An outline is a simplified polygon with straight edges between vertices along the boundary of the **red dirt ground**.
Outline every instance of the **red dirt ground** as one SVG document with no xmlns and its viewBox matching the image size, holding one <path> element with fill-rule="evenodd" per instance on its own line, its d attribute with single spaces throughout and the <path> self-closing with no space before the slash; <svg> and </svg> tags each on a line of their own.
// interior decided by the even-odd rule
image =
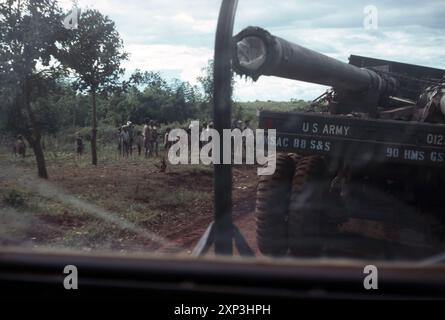
<svg viewBox="0 0 445 320">
<path fill-rule="evenodd" d="M 58 165 L 49 166 L 51 181 L 73 194 L 85 196 L 100 192 L 98 196 L 100 206 L 115 212 L 119 212 L 114 203 L 105 200 L 102 204 L 101 199 L 118 199 L 124 203 L 136 203 L 147 206 L 147 208 L 166 210 L 168 214 L 157 217 L 142 226 L 148 230 L 171 241 L 189 253 L 197 243 L 213 219 L 212 213 L 213 201 L 212 192 L 213 177 L 211 171 L 183 171 L 174 167 L 170 166 L 167 173 L 160 173 L 158 169 L 153 166 L 146 166 L 139 163 L 130 161 L 100 165 L 96 168 L 87 166 L 80 169 L 73 164 L 73 167 Z M 254 219 L 255 193 L 257 181 L 256 167 L 236 166 L 233 169 L 233 219 L 245 237 L 250 246 L 256 251 L 256 245 L 254 229 Z M 155 190 L 173 193 L 183 187 L 200 193 L 207 194 L 208 200 L 196 199 L 188 203 L 167 207 L 159 208 L 143 196 Z M 153 250 L 152 244 L 145 243 L 147 249 Z M 138 242 L 142 239 L 133 239 Z"/>
</svg>

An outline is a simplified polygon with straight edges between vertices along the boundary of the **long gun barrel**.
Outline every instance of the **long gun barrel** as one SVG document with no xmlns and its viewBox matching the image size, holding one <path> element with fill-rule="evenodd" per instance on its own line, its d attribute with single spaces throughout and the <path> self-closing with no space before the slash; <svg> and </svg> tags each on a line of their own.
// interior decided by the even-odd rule
<svg viewBox="0 0 445 320">
<path fill-rule="evenodd" d="M 365 92 L 373 91 L 380 94 L 388 91 L 389 82 L 394 81 L 384 79 L 372 70 L 360 68 L 337 60 L 272 35 L 266 30 L 256 27 L 248 27 L 233 38 L 233 67 L 237 73 L 249 76 L 256 80 L 262 75 L 267 75 L 330 86 L 336 89 L 354 92 Z"/>
</svg>

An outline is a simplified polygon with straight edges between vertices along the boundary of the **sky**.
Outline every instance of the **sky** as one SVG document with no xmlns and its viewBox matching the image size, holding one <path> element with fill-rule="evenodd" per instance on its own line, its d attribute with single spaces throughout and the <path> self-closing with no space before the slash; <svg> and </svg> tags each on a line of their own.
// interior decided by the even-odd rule
<svg viewBox="0 0 445 320">
<path fill-rule="evenodd" d="M 445 1 L 382 0 L 376 1 L 344 0 L 331 1 L 279 0 L 239 0 L 234 33 L 250 25 L 263 27 L 275 35 L 345 62 L 353 54 L 398 61 L 445 69 Z M 198 85 L 196 78 L 202 73 L 202 69 L 213 56 L 214 39 L 220 4 L 220 0 L 78 0 L 78 5 L 81 9 L 92 8 L 97 9 L 114 20 L 130 58 L 123 64 L 129 73 L 136 69 L 157 71 L 169 79 L 177 78 Z M 233 97 L 239 101 L 271 100 L 286 101 L 293 99 L 311 100 L 320 95 L 326 88 L 318 85 L 272 77 L 262 77 L 256 82 L 237 78 Z M 369 28 L 369 4 L 376 9 L 374 24 Z M 61 0 L 62 7 L 67 8 L 71 7 L 71 0 Z"/>
</svg>

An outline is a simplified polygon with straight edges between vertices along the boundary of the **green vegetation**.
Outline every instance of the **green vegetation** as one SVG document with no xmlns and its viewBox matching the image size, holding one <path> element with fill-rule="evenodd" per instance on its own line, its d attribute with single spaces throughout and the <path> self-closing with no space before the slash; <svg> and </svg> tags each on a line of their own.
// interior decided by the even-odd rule
<svg viewBox="0 0 445 320">
<path fill-rule="evenodd" d="M 11 189 L 6 192 L 3 197 L 3 201 L 6 205 L 14 207 L 20 207 L 24 206 L 25 202 L 25 197 L 21 191 L 15 189 Z"/>
<path fill-rule="evenodd" d="M 257 112 L 266 110 L 271 111 L 278 111 L 285 112 L 298 111 L 307 106 L 308 102 L 301 100 L 293 100 L 289 102 L 266 101 L 244 102 L 236 102 L 234 105 L 233 116 L 235 119 L 250 120 L 252 125 L 255 127 L 257 123 Z"/>
</svg>

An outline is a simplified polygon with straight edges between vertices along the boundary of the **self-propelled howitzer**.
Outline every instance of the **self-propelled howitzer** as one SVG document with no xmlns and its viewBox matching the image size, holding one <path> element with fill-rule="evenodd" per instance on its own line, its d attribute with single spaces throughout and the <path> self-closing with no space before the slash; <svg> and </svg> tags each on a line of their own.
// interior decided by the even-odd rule
<svg viewBox="0 0 445 320">
<path fill-rule="evenodd" d="M 377 256 L 384 254 L 384 249 L 392 245 L 413 255 L 415 246 L 434 249 L 444 245 L 443 236 L 445 231 L 444 198 L 440 193 L 445 187 L 445 70 L 385 60 L 352 55 L 348 64 L 272 35 L 266 30 L 255 27 L 248 27 L 232 38 L 232 68 L 240 75 L 251 77 L 255 81 L 261 76 L 273 76 L 333 87 L 302 110 L 287 112 L 261 110 L 259 114 L 259 128 L 276 130 L 276 146 L 278 151 L 275 175 L 259 179 L 256 205 L 257 242 L 261 253 L 271 255 L 316 256 L 330 254 L 339 250 L 351 250 L 354 244 L 353 237 L 383 241 L 374 254 Z"/>
</svg>

